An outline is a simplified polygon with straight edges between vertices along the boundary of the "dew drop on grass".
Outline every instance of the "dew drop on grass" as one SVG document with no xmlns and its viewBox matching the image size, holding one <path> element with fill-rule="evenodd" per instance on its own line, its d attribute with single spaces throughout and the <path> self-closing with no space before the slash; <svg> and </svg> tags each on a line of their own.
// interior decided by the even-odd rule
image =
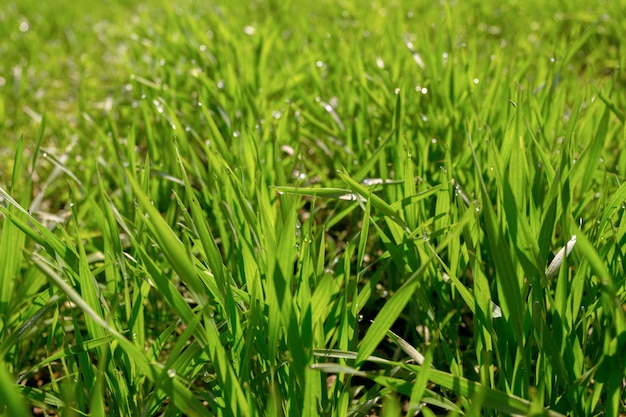
<svg viewBox="0 0 626 417">
<path fill-rule="evenodd" d="M 282 113 L 278 111 L 273 111 L 272 116 L 275 119 L 280 119 L 282 117 Z"/>
<path fill-rule="evenodd" d="M 233 137 L 238 138 L 240 137 L 240 133 L 239 131 L 235 131 L 234 133 L 233 131 Z"/>
<path fill-rule="evenodd" d="M 177 377 L 176 376 L 176 371 L 172 368 L 171 368 L 167 370 L 167 375 L 171 378 Z"/>
</svg>

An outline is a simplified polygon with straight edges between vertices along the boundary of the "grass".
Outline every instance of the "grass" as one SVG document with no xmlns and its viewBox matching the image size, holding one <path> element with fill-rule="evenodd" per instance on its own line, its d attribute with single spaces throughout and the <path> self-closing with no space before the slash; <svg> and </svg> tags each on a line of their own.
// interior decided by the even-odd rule
<svg viewBox="0 0 626 417">
<path fill-rule="evenodd" d="M 173 3 L 109 2 L 99 5 L 63 1 L 52 6 L 29 0 L 10 3 L 0 14 L 0 85 L 0 167 L 0 412 L 7 415 L 232 416 L 487 415 L 614 416 L 626 413 L 626 262 L 626 161 L 624 111 L 624 2 L 554 4 L 415 2 L 234 2 L 222 5 L 182 0 Z"/>
</svg>

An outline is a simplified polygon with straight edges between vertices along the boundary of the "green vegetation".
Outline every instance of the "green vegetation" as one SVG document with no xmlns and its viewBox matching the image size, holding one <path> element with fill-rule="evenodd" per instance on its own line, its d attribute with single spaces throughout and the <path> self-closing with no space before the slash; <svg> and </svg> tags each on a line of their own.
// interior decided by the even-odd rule
<svg viewBox="0 0 626 417">
<path fill-rule="evenodd" d="M 0 280 L 0 414 L 19 416 L 46 413 L 63 416 L 245 416 L 484 415 L 615 416 L 626 412 L 626 184 L 626 74 L 626 6 L 625 2 L 502 2 L 320 1 L 144 2 L 9 1 L 0 13 Z"/>
</svg>

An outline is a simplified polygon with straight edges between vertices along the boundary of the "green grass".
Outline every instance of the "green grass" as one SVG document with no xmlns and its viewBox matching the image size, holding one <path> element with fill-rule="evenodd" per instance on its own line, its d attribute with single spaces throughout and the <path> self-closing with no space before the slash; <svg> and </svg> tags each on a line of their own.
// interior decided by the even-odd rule
<svg viewBox="0 0 626 417">
<path fill-rule="evenodd" d="M 530 415 L 615 416 L 626 413 L 626 173 L 625 86 L 626 3 L 622 0 L 593 5 L 578 0 L 569 4 L 454 2 L 231 2 L 162 2 L 48 3 L 10 0 L 0 17 L 0 125 L 0 414 L 80 416 L 295 416 Z"/>
</svg>

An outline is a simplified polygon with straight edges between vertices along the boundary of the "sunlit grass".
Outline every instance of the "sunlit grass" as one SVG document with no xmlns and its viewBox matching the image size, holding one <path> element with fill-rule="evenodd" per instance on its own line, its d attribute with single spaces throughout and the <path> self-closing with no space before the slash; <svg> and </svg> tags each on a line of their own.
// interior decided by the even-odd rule
<svg viewBox="0 0 626 417">
<path fill-rule="evenodd" d="M 626 172 L 624 109 L 623 4 L 589 5 L 464 4 L 362 3 L 237 2 L 220 6 L 183 0 L 169 4 L 45 5 L 30 1 L 12 2 L 0 15 L 0 34 L 11 41 L 0 47 L 1 216 L 0 255 L 0 409 L 10 415 L 156 415 L 287 416 L 430 415 L 618 415 L 625 412 L 626 290 L 624 279 Z"/>
</svg>

